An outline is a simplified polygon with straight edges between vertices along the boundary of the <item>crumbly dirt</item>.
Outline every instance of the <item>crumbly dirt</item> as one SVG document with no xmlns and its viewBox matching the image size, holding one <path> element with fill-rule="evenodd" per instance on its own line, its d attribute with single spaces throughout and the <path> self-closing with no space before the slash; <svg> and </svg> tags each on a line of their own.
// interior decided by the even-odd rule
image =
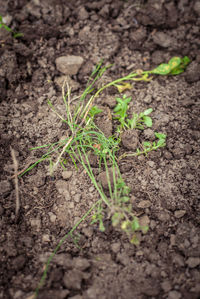
<svg viewBox="0 0 200 299">
<path fill-rule="evenodd" d="M 1 136 L 0 229 L 0 299 L 29 299 L 41 278 L 45 262 L 60 240 L 98 199 L 98 194 L 86 174 L 80 166 L 77 171 L 69 161 L 65 171 L 60 166 L 52 178 L 49 174 L 49 166 L 48 161 L 41 163 L 31 171 L 19 179 L 20 210 L 17 223 L 15 217 L 15 187 L 13 179 L 13 162 L 11 158 L 10 147 L 14 148 L 20 171 L 44 153 L 43 149 L 30 152 L 30 148 L 58 141 L 66 136 L 66 128 L 47 104 L 48 98 L 60 112 L 64 110 L 60 86 L 63 80 L 63 75 L 56 66 L 56 57 L 71 55 L 83 57 L 83 61 L 76 74 L 69 75 L 75 95 L 79 95 L 83 89 L 94 66 L 102 57 L 106 63 L 114 63 L 113 67 L 107 71 L 105 81 L 123 76 L 136 69 L 150 69 L 174 56 L 189 56 L 192 62 L 184 73 L 175 77 L 155 77 L 151 82 L 135 83 L 133 90 L 126 92 L 133 97 L 130 106 L 130 112 L 140 112 L 152 106 L 153 128 L 124 139 L 124 144 L 128 144 L 126 151 L 136 145 L 130 144 L 133 137 L 135 143 L 153 139 L 153 131 L 159 131 L 167 134 L 167 146 L 146 156 L 132 157 L 121 160 L 119 165 L 124 179 L 131 189 L 131 200 L 134 210 L 150 228 L 146 235 L 141 236 L 141 244 L 137 247 L 132 246 L 125 235 L 113 229 L 110 222 L 106 222 L 106 232 L 101 234 L 95 226 L 90 225 L 89 219 L 82 223 L 71 238 L 67 239 L 53 260 L 49 270 L 45 284 L 40 291 L 38 298 L 75 299 L 143 299 L 147 298 L 190 299 L 200 298 L 200 240 L 199 227 L 200 223 L 199 182 L 199 145 L 200 53 L 199 48 L 200 0 L 162 1 L 158 0 L 116 1 L 107 0 L 95 1 L 16 0 L 10 1 L 6 0 L 1 3 L 0 12 L 9 26 L 25 35 L 15 40 L 5 29 L 0 29 L 0 64 Z M 98 120 L 108 135 L 112 132 L 114 124 L 109 120 L 109 112 L 113 107 L 113 99 L 118 96 L 117 91 L 112 89 L 101 95 L 97 102 L 104 107 L 106 112 Z"/>
</svg>

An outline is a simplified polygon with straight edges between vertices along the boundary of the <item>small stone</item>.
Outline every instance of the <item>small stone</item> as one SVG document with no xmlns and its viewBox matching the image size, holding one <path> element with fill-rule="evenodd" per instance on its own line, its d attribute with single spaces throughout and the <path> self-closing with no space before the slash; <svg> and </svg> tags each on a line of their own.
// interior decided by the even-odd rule
<svg viewBox="0 0 200 299">
<path fill-rule="evenodd" d="M 35 218 L 30 220 L 30 225 L 38 231 L 40 231 L 41 227 L 41 219 Z"/>
<path fill-rule="evenodd" d="M 179 292 L 175 291 L 170 291 L 168 295 L 167 299 L 180 299 L 182 296 Z"/>
<path fill-rule="evenodd" d="M 120 243 L 114 243 L 112 244 L 111 245 L 111 249 L 114 253 L 118 253 L 120 251 L 120 247 L 121 247 Z"/>
<path fill-rule="evenodd" d="M 103 188 L 107 190 L 109 190 L 109 185 L 106 171 L 102 171 L 104 172 L 101 172 L 99 176 L 99 180 L 101 183 Z M 108 168 L 109 180 L 112 188 L 113 186 L 113 170 L 111 167 L 109 170 Z M 115 180 L 117 177 L 117 173 L 115 173 Z"/>
<path fill-rule="evenodd" d="M 77 290 L 81 290 L 81 285 L 83 277 L 83 273 L 81 271 L 77 270 L 71 270 L 64 274 L 63 281 L 64 284 L 67 289 Z"/>
<path fill-rule="evenodd" d="M 83 234 L 87 237 L 90 238 L 91 238 L 93 234 L 93 229 L 90 227 L 86 227 L 82 229 Z"/>
<path fill-rule="evenodd" d="M 200 64 L 198 62 L 194 61 L 192 61 L 187 68 L 185 74 L 185 78 L 188 83 L 190 83 L 197 82 L 200 78 Z"/>
<path fill-rule="evenodd" d="M 154 141 L 155 139 L 155 134 L 153 130 L 149 128 L 147 130 L 146 128 L 143 132 L 145 138 L 150 141 Z M 152 162 L 154 161 L 150 161 L 148 162 Z"/>
<path fill-rule="evenodd" d="M 150 220 L 148 216 L 146 215 L 145 215 L 139 218 L 139 224 L 142 226 L 148 226 L 150 222 Z"/>
<path fill-rule="evenodd" d="M 116 101 L 115 97 L 109 96 L 103 99 L 103 104 L 107 105 L 108 106 L 110 107 L 108 108 L 114 108 L 116 105 Z"/>
<path fill-rule="evenodd" d="M 167 280 L 163 282 L 162 281 L 161 286 L 164 292 L 169 292 L 170 291 L 172 287 L 170 281 Z"/>
<path fill-rule="evenodd" d="M 174 255 L 172 260 L 174 264 L 180 267 L 184 267 L 185 263 L 184 265 L 184 260 L 182 256 L 177 254 L 175 256 Z"/>
<path fill-rule="evenodd" d="M 193 7 L 194 11 L 198 14 L 199 17 L 200 15 L 200 1 L 198 0 L 196 0 L 196 1 Z"/>
<path fill-rule="evenodd" d="M 167 48 L 173 45 L 174 43 L 174 39 L 167 34 L 163 32 L 157 32 L 153 35 L 153 39 L 154 43 L 164 48 Z"/>
<path fill-rule="evenodd" d="M 71 171 L 63 171 L 62 174 L 63 179 L 67 180 L 71 177 L 73 172 Z"/>
<path fill-rule="evenodd" d="M 57 70 L 66 75 L 76 75 L 78 72 L 83 62 L 84 61 L 82 57 L 78 56 L 69 55 L 67 56 L 61 56 L 55 59 L 57 60 L 55 61 Z"/>
<path fill-rule="evenodd" d="M 78 203 L 80 202 L 82 195 L 80 194 L 75 194 L 74 199 L 75 202 Z"/>
<path fill-rule="evenodd" d="M 58 191 L 61 195 L 65 195 L 64 196 L 67 201 L 70 201 L 71 197 L 69 192 L 68 189 L 68 183 L 66 181 L 62 180 L 58 180 L 55 185 L 56 185 L 56 187 Z"/>
<path fill-rule="evenodd" d="M 46 243 L 50 242 L 50 236 L 48 234 L 44 234 L 42 237 L 42 242 Z"/>
<path fill-rule="evenodd" d="M 81 7 L 78 12 L 78 19 L 80 20 L 84 20 L 88 19 L 89 15 L 85 8 L 86 7 Z"/>
<path fill-rule="evenodd" d="M 55 223 L 56 219 L 56 215 L 54 213 L 50 212 L 49 213 L 50 221 L 53 223 Z"/>
<path fill-rule="evenodd" d="M 59 76 L 54 79 L 54 81 L 58 86 L 61 90 L 62 88 L 64 83 L 68 83 L 70 88 L 74 91 L 78 90 L 78 89 L 80 86 L 80 84 L 74 80 L 71 79 L 69 75 L 61 75 L 63 76 Z"/>
<path fill-rule="evenodd" d="M 127 130 L 122 133 L 121 138 L 123 146 L 129 150 L 135 151 L 137 148 L 139 143 L 139 139 L 138 134 L 136 130 Z"/>
<path fill-rule="evenodd" d="M 91 192 L 91 193 L 95 190 L 94 186 L 92 186 L 89 188 L 89 192 Z"/>
<path fill-rule="evenodd" d="M 142 200 L 142 202 L 141 200 L 137 206 L 139 208 L 149 208 L 151 206 L 151 202 L 148 200 Z"/>
<path fill-rule="evenodd" d="M 170 220 L 170 215 L 166 212 L 161 212 L 157 214 L 158 219 L 163 222 L 166 222 Z"/>
<path fill-rule="evenodd" d="M 26 260 L 25 256 L 21 255 L 20 255 L 16 257 L 12 260 L 12 265 L 13 269 L 17 271 L 21 270 L 24 266 L 26 262 Z"/>
<path fill-rule="evenodd" d="M 87 270 L 90 266 L 90 264 L 88 260 L 84 258 L 81 258 L 77 257 L 79 258 L 74 258 L 73 261 L 73 266 L 77 269 L 81 271 L 83 271 Z"/>
<path fill-rule="evenodd" d="M 193 268 L 197 267 L 200 263 L 200 258 L 198 257 L 189 257 L 187 261 L 186 260 L 186 264 L 187 264 L 189 268 Z"/>
<path fill-rule="evenodd" d="M 177 210 L 176 212 L 175 210 L 174 216 L 179 219 L 180 218 L 182 218 L 186 213 L 186 211 L 184 210 Z"/>
<path fill-rule="evenodd" d="M 2 180 L 0 183 L 0 196 L 4 196 L 8 194 L 12 189 L 11 183 L 10 182 L 6 180 Z"/>
</svg>

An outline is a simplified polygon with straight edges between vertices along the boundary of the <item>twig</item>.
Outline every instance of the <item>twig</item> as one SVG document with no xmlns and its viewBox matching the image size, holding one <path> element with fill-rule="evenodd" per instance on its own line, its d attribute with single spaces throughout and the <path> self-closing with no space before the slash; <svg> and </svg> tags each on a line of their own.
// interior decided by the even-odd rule
<svg viewBox="0 0 200 299">
<path fill-rule="evenodd" d="M 13 148 L 11 147 L 10 146 L 11 156 L 13 161 L 14 175 L 15 188 L 16 200 L 15 214 L 16 220 L 17 221 L 19 214 L 20 204 L 19 193 L 18 176 L 18 161 L 17 161 L 15 152 Z"/>
</svg>

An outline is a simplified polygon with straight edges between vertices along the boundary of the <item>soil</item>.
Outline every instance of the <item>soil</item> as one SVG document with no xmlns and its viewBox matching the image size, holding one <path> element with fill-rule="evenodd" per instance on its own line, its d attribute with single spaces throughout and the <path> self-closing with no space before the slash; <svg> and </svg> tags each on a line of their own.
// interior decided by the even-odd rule
<svg viewBox="0 0 200 299">
<path fill-rule="evenodd" d="M 14 148 L 20 171 L 44 153 L 43 149 L 30 151 L 30 148 L 55 142 L 66 136 L 66 128 L 47 104 L 48 98 L 59 111 L 64 111 L 60 87 L 64 76 L 69 76 L 74 95 L 78 95 L 82 92 L 95 64 L 103 57 L 105 64 L 114 63 L 113 67 L 107 71 L 105 80 L 112 80 L 123 76 L 136 69 L 149 70 L 174 56 L 189 56 L 192 62 L 182 75 L 170 77 L 154 77 L 153 81 L 134 84 L 134 88 L 126 93 L 134 98 L 130 104 L 130 111 L 140 112 L 152 106 L 153 127 L 132 136 L 128 133 L 124 137 L 122 147 L 127 144 L 126 152 L 136 145 L 129 144 L 153 138 L 153 131 L 167 133 L 167 144 L 165 148 L 151 153 L 147 156 L 131 157 L 121 160 L 119 165 L 124 179 L 131 189 L 131 198 L 134 210 L 149 227 L 149 232 L 141 237 L 141 244 L 135 248 L 123 233 L 113 228 L 107 220 L 105 233 L 100 232 L 97 227 L 90 225 L 90 218 L 80 224 L 73 237 L 66 240 L 51 263 L 44 286 L 40 290 L 38 298 L 105 299 L 117 298 L 124 299 L 166 298 L 171 299 L 187 298 L 194 299 L 200 295 L 200 240 L 199 227 L 200 221 L 199 182 L 198 177 L 200 152 L 199 145 L 200 53 L 199 48 L 200 0 L 147 0 L 129 1 L 109 0 L 93 1 L 79 0 L 75 1 L 5 0 L 1 5 L 0 12 L 8 26 L 25 35 L 15 40 L 10 33 L 0 28 L 0 68 L 1 130 L 0 235 L 0 299 L 27 299 L 31 297 L 41 277 L 45 262 L 60 240 L 86 212 L 98 198 L 98 193 L 79 164 L 77 171 L 69 161 L 65 171 L 61 166 L 55 171 L 53 179 L 49 174 L 49 163 L 45 161 L 19 179 L 20 203 L 19 217 L 16 222 L 15 211 L 15 186 L 13 177 L 13 163 L 10 152 L 10 147 Z M 98 101 L 107 111 L 113 108 L 113 99 L 120 94 L 112 89 L 101 95 Z M 79 56 L 72 69 L 62 73 L 57 58 L 70 55 Z M 109 135 L 114 129 L 105 113 L 100 118 L 100 122 Z"/>
</svg>

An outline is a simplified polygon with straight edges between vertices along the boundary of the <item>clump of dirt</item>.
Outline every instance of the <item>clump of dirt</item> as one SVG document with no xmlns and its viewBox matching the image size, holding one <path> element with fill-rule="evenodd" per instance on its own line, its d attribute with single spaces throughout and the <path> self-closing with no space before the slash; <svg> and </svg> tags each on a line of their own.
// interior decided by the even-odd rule
<svg viewBox="0 0 200 299">
<path fill-rule="evenodd" d="M 60 240 L 98 199 L 98 194 L 87 175 L 79 165 L 77 170 L 68 158 L 66 169 L 58 168 L 53 177 L 49 176 L 49 164 L 47 160 L 39 164 L 25 175 L 19 178 L 20 210 L 18 222 L 15 221 L 15 186 L 13 178 L 13 163 L 10 153 L 10 146 L 14 148 L 20 171 L 38 160 L 44 152 L 43 147 L 36 151 L 29 151 L 34 147 L 55 142 L 67 137 L 67 128 L 47 104 L 47 98 L 60 113 L 64 114 L 65 106 L 62 100 L 60 86 L 67 75 L 75 96 L 80 95 L 96 63 L 103 57 L 105 63 L 115 65 L 102 77 L 106 82 L 123 76 L 137 69 L 149 70 L 174 56 L 188 56 L 192 62 L 182 75 L 170 77 L 155 77 L 151 82 L 136 82 L 130 93 L 132 100 L 129 106 L 131 112 L 138 113 L 152 107 L 153 127 L 136 135 L 135 131 L 130 142 L 130 132 L 123 133 L 122 146 L 124 151 L 132 151 L 141 140 L 154 140 L 154 131 L 167 134 L 167 146 L 146 156 L 128 157 L 118 162 L 124 180 L 131 189 L 131 202 L 134 210 L 144 224 L 149 225 L 149 232 L 141 238 L 140 246 L 136 247 L 130 244 L 126 236 L 113 228 L 107 219 L 105 225 L 106 229 L 105 233 L 100 232 L 96 226 L 90 226 L 90 218 L 82 223 L 70 238 L 66 239 L 59 251 L 52 261 L 45 283 L 39 294 L 38 298 L 76 299 L 143 298 L 198 298 L 200 290 L 199 268 L 200 264 L 199 205 L 198 171 L 199 165 L 199 97 L 200 83 L 199 66 L 200 62 L 199 41 L 200 9 L 199 0 L 137 1 L 106 0 L 96 1 L 81 0 L 75 1 L 39 1 L 15 0 L 3 2 L 0 12 L 6 24 L 18 32 L 23 32 L 23 37 L 14 39 L 10 33 L 0 28 L 0 49 L 1 153 L 0 166 L 2 170 L 0 186 L 0 298 L 28 299 L 33 293 L 42 275 L 43 265 Z M 109 89 L 98 100 L 98 104 L 102 105 L 104 111 L 96 120 L 106 136 L 112 134 L 115 124 L 109 116 L 115 104 L 115 97 L 119 95 L 115 89 Z M 71 66 L 67 72 L 61 70 L 57 63 L 60 57 L 65 57 L 65 64 Z M 98 174 L 98 164 L 95 160 L 91 166 Z M 75 56 L 75 68 L 70 72 L 72 61 L 71 56 Z"/>
</svg>

